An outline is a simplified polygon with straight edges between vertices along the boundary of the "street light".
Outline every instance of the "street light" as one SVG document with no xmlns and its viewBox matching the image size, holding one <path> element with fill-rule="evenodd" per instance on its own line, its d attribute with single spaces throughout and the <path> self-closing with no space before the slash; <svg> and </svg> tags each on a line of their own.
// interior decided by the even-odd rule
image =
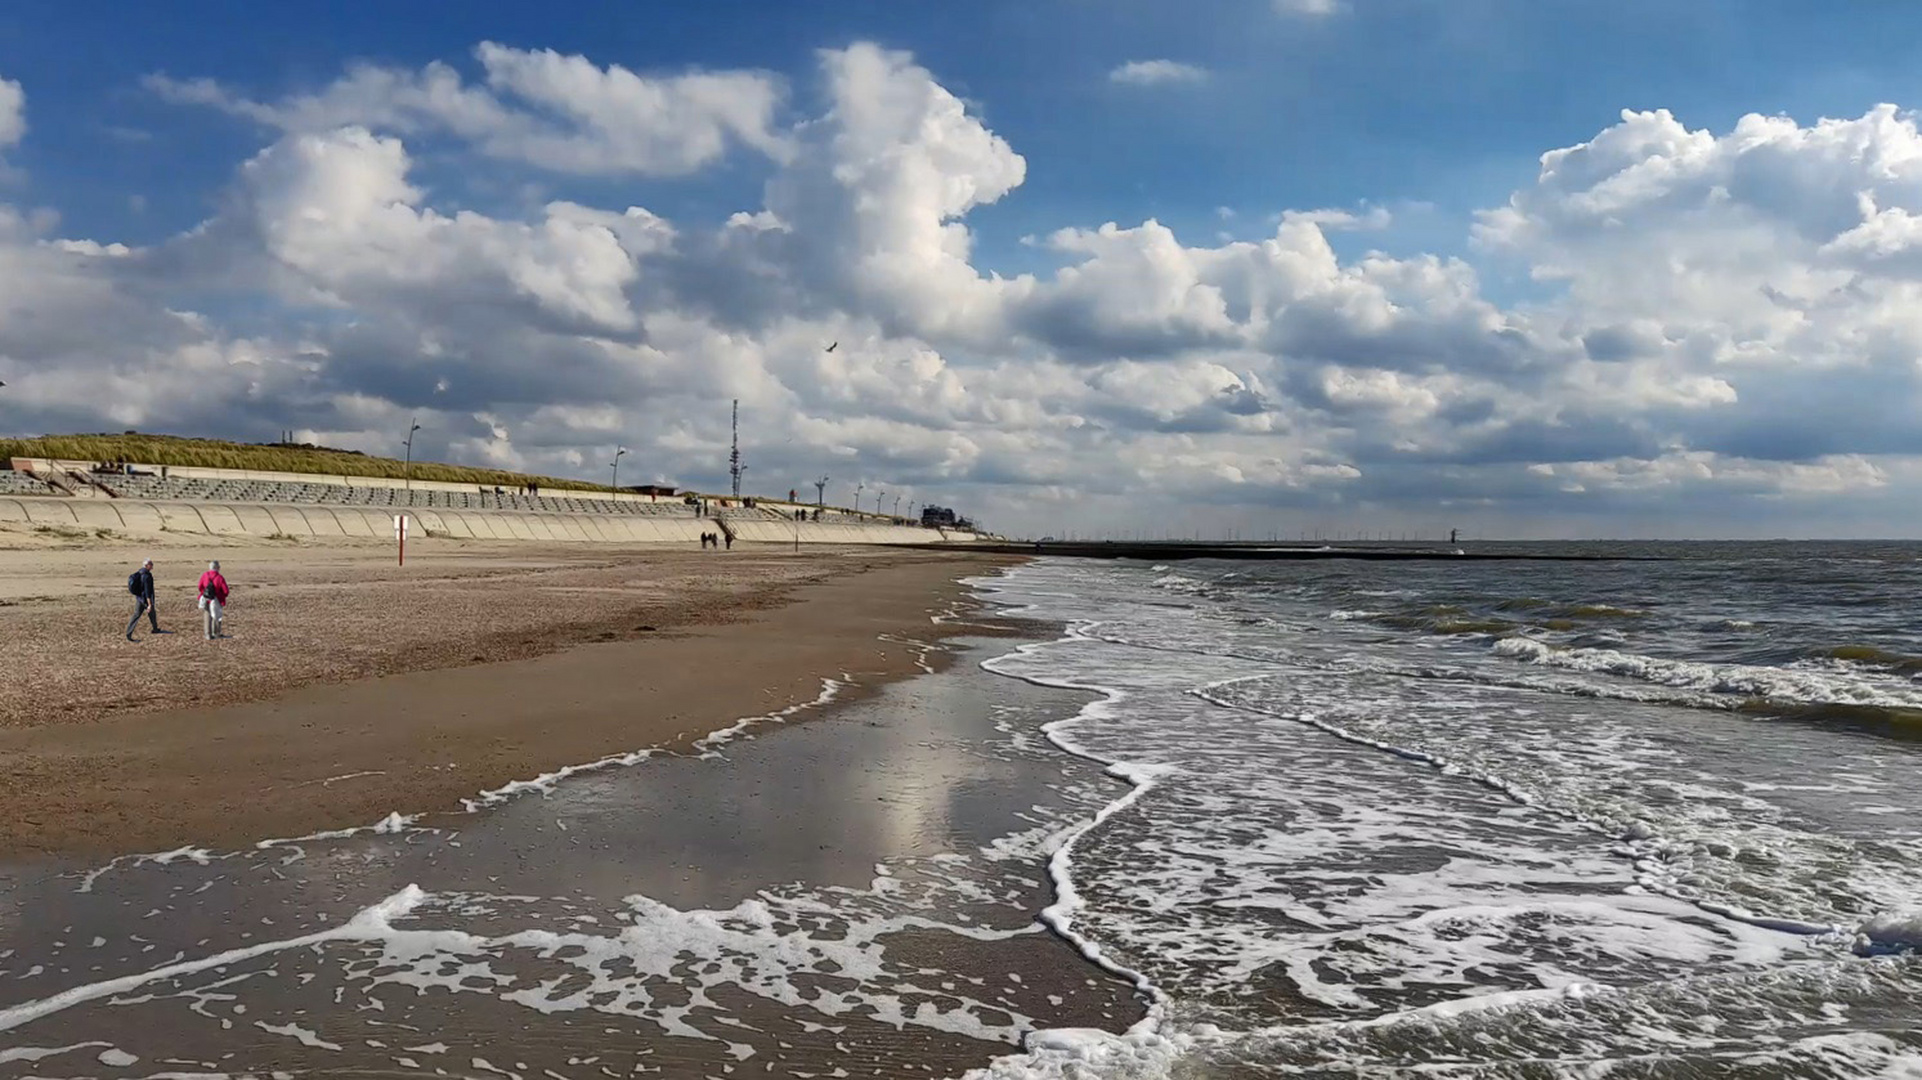
<svg viewBox="0 0 1922 1080">
<path fill-rule="evenodd" d="M 618 493 L 618 465 L 620 458 L 628 452 L 624 447 L 619 447 L 615 456 L 611 464 L 612 474 L 610 487 L 613 492 Z"/>
<path fill-rule="evenodd" d="M 879 515 L 883 513 L 883 505 L 887 497 L 885 490 L 879 492 L 875 506 L 875 514 Z"/>
<path fill-rule="evenodd" d="M 897 495 L 894 501 L 894 517 L 899 518 L 900 516 L 900 505 L 902 500 L 902 496 Z"/>
<path fill-rule="evenodd" d="M 864 483 L 857 486 L 854 499 L 854 512 L 858 517 L 859 511 L 859 507 L 860 497 L 865 487 Z"/>
<path fill-rule="evenodd" d="M 416 418 L 410 419 L 410 432 L 405 442 L 406 452 L 406 459 L 404 471 L 408 505 L 413 505 L 411 490 L 411 451 L 415 435 L 421 428 Z"/>
</svg>

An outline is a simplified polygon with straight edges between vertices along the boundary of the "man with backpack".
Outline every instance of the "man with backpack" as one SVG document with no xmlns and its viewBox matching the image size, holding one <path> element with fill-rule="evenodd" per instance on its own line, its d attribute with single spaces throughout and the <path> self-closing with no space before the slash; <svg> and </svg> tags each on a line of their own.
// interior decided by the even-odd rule
<svg viewBox="0 0 1922 1080">
<path fill-rule="evenodd" d="M 126 631 L 127 640 L 134 641 L 134 631 L 143 614 L 149 618 L 152 633 L 157 634 L 162 632 L 158 626 L 155 604 L 155 587 L 152 574 L 153 562 L 150 558 L 143 561 L 141 568 L 130 575 L 127 582 L 129 591 L 135 598 L 135 607 Z"/>
<path fill-rule="evenodd" d="M 201 577 L 198 584 L 199 599 L 198 604 L 205 614 L 206 639 L 211 640 L 224 636 L 222 629 L 222 620 L 229 593 L 228 586 L 220 571 L 219 561 L 211 561 L 208 569 Z"/>
</svg>

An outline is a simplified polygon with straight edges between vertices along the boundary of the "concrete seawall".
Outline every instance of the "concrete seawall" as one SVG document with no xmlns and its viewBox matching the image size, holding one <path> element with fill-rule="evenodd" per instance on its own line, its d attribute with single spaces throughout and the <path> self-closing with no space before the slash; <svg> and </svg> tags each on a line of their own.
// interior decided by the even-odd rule
<svg viewBox="0 0 1922 1080">
<path fill-rule="evenodd" d="M 0 522 L 95 532 L 100 529 L 134 537 L 170 533 L 227 536 L 318 538 L 392 538 L 394 509 L 351 506 L 177 502 L 39 497 L 0 497 Z M 720 530 L 714 519 L 674 516 L 456 510 L 411 508 L 412 536 L 526 541 L 696 544 L 702 532 Z M 921 544 L 972 539 L 970 535 L 904 526 L 733 519 L 728 522 L 738 540 L 777 543 L 838 544 Z"/>
</svg>

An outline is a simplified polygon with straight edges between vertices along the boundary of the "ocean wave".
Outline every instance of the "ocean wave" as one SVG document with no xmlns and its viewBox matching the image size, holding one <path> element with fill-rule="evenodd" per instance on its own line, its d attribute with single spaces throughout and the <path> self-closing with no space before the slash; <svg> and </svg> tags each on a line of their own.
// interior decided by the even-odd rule
<svg viewBox="0 0 1922 1080">
<path fill-rule="evenodd" d="M 1858 954 L 1875 955 L 1902 952 L 1922 952 L 1922 908 L 1884 915 L 1868 920 L 1858 929 L 1855 950 Z"/>
<path fill-rule="evenodd" d="M 1816 705 L 1829 704 L 1871 706 L 1890 709 L 1922 709 L 1922 692 L 1872 684 L 1842 672 L 1737 664 L 1716 664 L 1662 658 L 1604 648 L 1558 648 L 1533 638 L 1511 637 L 1497 641 L 1492 651 L 1499 655 L 1540 666 L 1620 677 L 1682 689 L 1760 699 L 1770 702 Z"/>
<path fill-rule="evenodd" d="M 1837 660 L 1852 664 L 1885 669 L 1906 674 L 1922 672 L 1922 658 L 1867 645 L 1842 645 L 1818 651 L 1817 658 Z"/>
<path fill-rule="evenodd" d="M 1492 605 L 1496 611 L 1539 613 L 1546 617 L 1574 619 L 1645 619 L 1650 613 L 1644 610 L 1594 602 L 1562 602 L 1531 596 L 1504 600 Z"/>
<path fill-rule="evenodd" d="M 1198 596 L 1207 595 L 1216 591 L 1215 587 L 1204 581 L 1174 572 L 1158 575 L 1151 583 L 1152 587 L 1180 594 Z"/>
</svg>

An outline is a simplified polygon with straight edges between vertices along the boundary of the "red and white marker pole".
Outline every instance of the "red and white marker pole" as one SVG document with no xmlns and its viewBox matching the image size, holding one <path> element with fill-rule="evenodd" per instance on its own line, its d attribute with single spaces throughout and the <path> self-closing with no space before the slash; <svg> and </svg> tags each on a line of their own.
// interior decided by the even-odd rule
<svg viewBox="0 0 1922 1080">
<path fill-rule="evenodd" d="M 405 542 L 408 530 L 409 518 L 407 514 L 399 514 L 394 516 L 394 526 L 398 552 L 398 561 L 397 565 L 404 566 L 405 548 Z"/>
</svg>

